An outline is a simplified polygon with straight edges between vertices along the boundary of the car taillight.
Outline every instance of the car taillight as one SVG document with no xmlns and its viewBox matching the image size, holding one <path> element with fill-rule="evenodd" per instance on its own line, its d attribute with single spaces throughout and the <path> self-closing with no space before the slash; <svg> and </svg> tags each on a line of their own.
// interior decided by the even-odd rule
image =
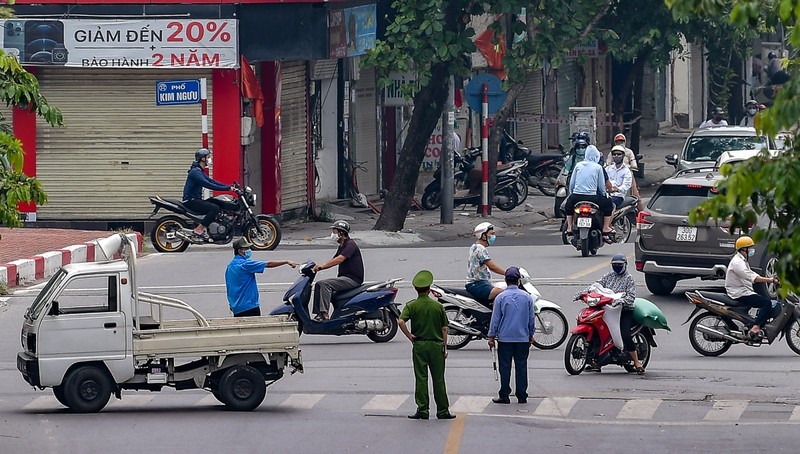
<svg viewBox="0 0 800 454">
<path fill-rule="evenodd" d="M 702 187 L 701 185 L 693 184 L 688 184 L 687 187 L 690 188 L 694 189 L 698 189 Z"/>
<path fill-rule="evenodd" d="M 30 333 L 27 336 L 27 348 L 28 352 L 35 354 L 36 352 L 36 334 Z"/>
<path fill-rule="evenodd" d="M 637 271 L 643 271 L 644 263 L 643 261 L 635 261 L 635 266 Z"/>
<path fill-rule="evenodd" d="M 640 211 L 637 216 L 636 225 L 638 230 L 645 230 L 653 227 L 654 223 L 652 221 L 648 221 L 647 218 L 652 215 L 648 212 L 644 211 Z"/>
</svg>

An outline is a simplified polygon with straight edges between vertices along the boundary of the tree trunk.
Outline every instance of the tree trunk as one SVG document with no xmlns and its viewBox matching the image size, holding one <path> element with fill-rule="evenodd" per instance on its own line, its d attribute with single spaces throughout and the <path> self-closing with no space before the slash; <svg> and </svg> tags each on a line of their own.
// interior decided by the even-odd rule
<svg viewBox="0 0 800 454">
<path fill-rule="evenodd" d="M 642 92 L 641 87 L 636 88 L 635 84 L 641 85 L 644 72 L 644 67 L 652 52 L 652 48 L 648 47 L 640 52 L 636 57 L 630 72 L 628 74 L 620 91 L 616 95 L 612 105 L 612 109 L 614 121 L 620 124 L 623 122 L 625 104 L 632 87 L 634 88 L 634 108 L 641 106 L 641 96 Z M 638 150 L 639 136 L 638 122 L 632 128 L 630 136 L 627 143 L 628 147 L 634 150 Z M 617 132 L 624 132 L 624 126 L 621 126 Z M 636 92 L 639 94 L 637 101 Z"/>
</svg>

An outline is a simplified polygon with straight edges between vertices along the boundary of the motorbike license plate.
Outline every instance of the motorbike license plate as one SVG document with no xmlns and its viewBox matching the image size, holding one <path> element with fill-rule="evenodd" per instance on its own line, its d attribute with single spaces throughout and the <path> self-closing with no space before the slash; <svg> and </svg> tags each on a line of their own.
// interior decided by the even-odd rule
<svg viewBox="0 0 800 454">
<path fill-rule="evenodd" d="M 697 234 L 697 228 L 695 227 L 678 226 L 677 231 L 676 237 L 676 241 L 683 242 L 695 242 Z"/>
<path fill-rule="evenodd" d="M 591 228 L 592 223 L 592 219 L 588 217 L 581 217 L 577 218 L 577 227 L 580 228 Z"/>
</svg>

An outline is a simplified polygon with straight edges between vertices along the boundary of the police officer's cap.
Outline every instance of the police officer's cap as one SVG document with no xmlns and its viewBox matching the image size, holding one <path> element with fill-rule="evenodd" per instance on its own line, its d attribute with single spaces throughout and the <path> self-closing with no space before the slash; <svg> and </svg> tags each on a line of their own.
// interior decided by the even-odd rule
<svg viewBox="0 0 800 454">
<path fill-rule="evenodd" d="M 412 281 L 412 285 L 416 288 L 427 288 L 431 286 L 433 282 L 433 274 L 428 270 L 421 270 L 415 275 Z"/>
</svg>

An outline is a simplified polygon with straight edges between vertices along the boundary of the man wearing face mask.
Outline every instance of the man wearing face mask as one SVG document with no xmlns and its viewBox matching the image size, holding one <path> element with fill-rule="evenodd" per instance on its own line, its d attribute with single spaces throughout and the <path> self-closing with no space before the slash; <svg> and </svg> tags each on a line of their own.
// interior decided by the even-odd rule
<svg viewBox="0 0 800 454">
<path fill-rule="evenodd" d="M 755 116 L 758 111 L 758 103 L 754 100 L 750 100 L 745 104 L 746 114 L 742 119 L 739 126 L 746 126 L 755 127 Z"/>
<path fill-rule="evenodd" d="M 316 315 L 315 320 L 322 321 L 330 319 L 329 310 L 333 293 L 352 289 L 361 285 L 364 280 L 364 267 L 361 252 L 354 240 L 349 237 L 350 227 L 346 221 L 340 220 L 334 222 L 331 226 L 332 233 L 331 238 L 337 242 L 338 248 L 332 259 L 322 264 L 315 265 L 313 269 L 314 272 L 338 266 L 338 277 L 324 280 L 318 281 L 314 290 L 313 311 Z"/>
<path fill-rule="evenodd" d="M 219 213 L 222 208 L 211 199 L 203 199 L 202 192 L 203 188 L 220 191 L 233 190 L 233 186 L 227 185 L 219 182 L 207 176 L 205 172 L 208 168 L 208 164 L 212 153 L 207 148 L 199 148 L 195 154 L 195 160 L 189 169 L 183 192 L 183 204 L 189 209 L 196 213 L 205 214 L 204 218 L 200 222 L 195 228 L 193 232 L 196 236 L 203 240 L 209 239 L 206 229 Z"/>
<path fill-rule="evenodd" d="M 487 249 L 497 240 L 494 231 L 494 226 L 488 222 L 483 222 L 476 226 L 473 232 L 477 240 L 470 248 L 468 260 L 468 266 L 467 283 L 465 289 L 478 299 L 490 302 L 494 300 L 496 296 L 502 292 L 501 288 L 493 286 L 491 282 L 491 272 L 505 274 L 505 269 L 492 260 Z"/>
<path fill-rule="evenodd" d="M 756 293 L 753 288 L 753 283 L 771 283 L 777 285 L 780 281 L 775 277 L 770 278 L 761 276 L 751 270 L 748 259 L 756 254 L 755 244 L 750 236 L 741 236 L 736 241 L 735 245 L 736 251 L 727 268 L 725 283 L 726 294 L 731 298 L 741 302 L 749 307 L 759 309 L 753 326 L 750 331 L 751 335 L 757 336 L 761 334 L 761 327 L 768 319 L 771 311 L 772 301 L 769 297 Z"/>
<path fill-rule="evenodd" d="M 273 268 L 285 265 L 296 267 L 298 263 L 291 261 L 263 261 L 251 260 L 251 250 L 252 244 L 248 242 L 246 238 L 242 237 L 233 242 L 234 259 L 228 264 L 225 274 L 227 296 L 230 308 L 235 317 L 261 316 L 258 290 L 256 281 L 255 273 L 263 273 L 266 268 Z"/>
<path fill-rule="evenodd" d="M 612 188 L 610 195 L 615 206 L 619 208 L 624 200 L 628 190 L 631 189 L 633 178 L 631 171 L 624 163 L 625 152 L 624 147 L 617 145 L 612 148 L 611 152 L 612 164 L 606 166 L 606 172 L 610 180 Z"/>
</svg>

